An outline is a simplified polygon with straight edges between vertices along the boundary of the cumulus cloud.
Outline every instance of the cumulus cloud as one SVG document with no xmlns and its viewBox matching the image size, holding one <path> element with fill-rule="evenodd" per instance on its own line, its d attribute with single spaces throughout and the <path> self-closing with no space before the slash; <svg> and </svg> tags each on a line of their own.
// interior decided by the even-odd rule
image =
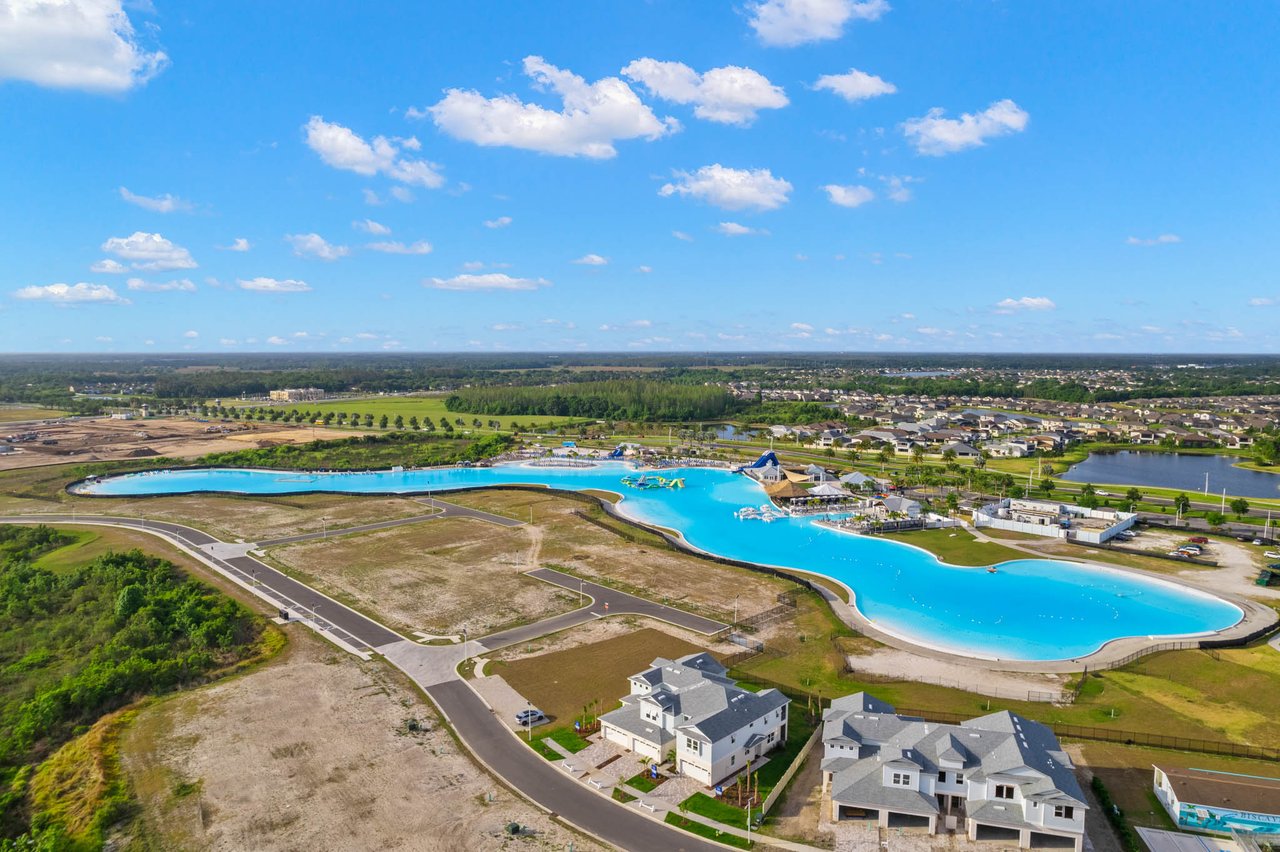
<svg viewBox="0 0 1280 852">
<path fill-rule="evenodd" d="M 190 202 L 168 193 L 153 197 L 138 195 L 121 186 L 118 192 L 124 201 L 152 212 L 167 213 L 178 211 L 189 211 L 194 207 Z"/>
<path fill-rule="evenodd" d="M 698 117 L 710 121 L 741 126 L 751 125 L 759 110 L 784 108 L 789 102 L 782 88 L 773 84 L 764 76 L 752 69 L 739 66 L 726 66 L 712 69 L 702 74 L 682 63 L 643 58 L 632 62 L 622 69 L 623 76 L 641 84 L 655 96 L 675 103 L 695 105 L 694 114 Z"/>
<path fill-rule="evenodd" d="M 431 253 L 433 246 L 428 241 L 419 241 L 409 244 L 396 241 L 368 243 L 365 248 L 382 253 L 404 255 L 423 255 Z"/>
<path fill-rule="evenodd" d="M 239 237 L 233 240 L 232 243 L 226 246 L 219 246 L 218 248 L 225 251 L 242 252 L 248 252 L 251 248 L 251 243 L 247 238 Z"/>
<path fill-rule="evenodd" d="M 589 253 L 572 261 L 575 264 L 593 266 L 603 266 L 608 264 L 608 259 L 598 254 Z"/>
<path fill-rule="evenodd" d="M 681 241 L 687 242 L 691 242 L 695 239 L 686 232 L 675 230 L 671 232 L 673 237 Z"/>
<path fill-rule="evenodd" d="M 641 265 L 637 267 L 637 271 L 642 273 L 647 274 L 652 272 L 652 267 L 648 265 Z"/>
<path fill-rule="evenodd" d="M 373 235 L 387 235 L 393 232 L 391 228 L 373 220 L 367 218 L 363 220 L 352 221 L 352 226 L 357 230 Z"/>
<path fill-rule="evenodd" d="M 484 221 L 484 227 L 491 229 L 500 229 L 509 226 L 513 220 L 511 216 L 500 216 L 494 219 Z"/>
<path fill-rule="evenodd" d="M 1180 236 L 1172 233 L 1166 233 L 1150 238 L 1140 238 L 1135 236 L 1131 236 L 1126 239 L 1126 244 L 1136 246 L 1147 247 L 1161 245 L 1176 244 L 1182 241 Z"/>
<path fill-rule="evenodd" d="M 875 196 L 873 191 L 866 186 L 858 185 L 845 185 L 829 184 L 822 187 L 827 193 L 830 201 L 834 204 L 845 207 L 854 208 L 873 200 Z"/>
<path fill-rule="evenodd" d="M 434 277 L 423 281 L 424 286 L 435 289 L 466 291 L 501 290 L 533 290 L 550 285 L 551 282 L 543 278 L 529 278 L 513 277 L 503 273 L 487 273 L 483 274 L 460 274 L 447 279 Z"/>
<path fill-rule="evenodd" d="M 193 330 L 189 330 L 184 332 L 183 336 L 188 339 L 195 339 L 199 337 L 198 331 Z"/>
<path fill-rule="evenodd" d="M 318 154 L 325 163 L 335 168 L 351 171 L 366 176 L 383 175 L 400 183 L 428 188 L 438 188 L 445 182 L 438 165 L 422 159 L 413 159 L 403 156 L 402 148 L 417 151 L 416 140 L 395 140 L 379 135 L 370 142 L 343 125 L 327 122 L 321 116 L 313 115 L 304 127 L 307 145 Z"/>
<path fill-rule="evenodd" d="M 920 178 L 909 176 L 886 175 L 879 178 L 885 185 L 885 193 L 887 198 L 895 202 L 902 203 L 910 201 L 913 197 L 913 191 L 908 184 L 922 182 Z"/>
<path fill-rule="evenodd" d="M 852 68 L 847 73 L 836 75 L 823 75 L 814 83 L 814 88 L 820 90 L 828 90 L 853 103 L 897 92 L 896 86 L 875 75 Z"/>
<path fill-rule="evenodd" d="M 90 266 L 90 270 L 96 273 L 105 274 L 122 274 L 128 271 L 127 267 L 115 260 L 107 258 L 97 261 Z"/>
<path fill-rule="evenodd" d="M 349 247 L 331 244 L 315 233 L 291 234 L 285 236 L 285 240 L 292 246 L 295 255 L 302 257 L 313 257 L 327 262 L 331 262 L 348 255 L 350 251 Z"/>
<path fill-rule="evenodd" d="M 588 84 L 582 77 L 552 65 L 539 56 L 526 56 L 522 68 L 538 88 L 552 91 L 562 99 L 562 108 L 558 111 L 522 101 L 512 94 L 488 99 L 475 90 L 450 89 L 441 101 L 425 110 L 410 110 L 410 117 L 430 116 L 438 128 L 452 137 L 484 146 L 504 146 L 563 156 L 583 156 L 600 159 L 613 158 L 617 153 L 614 142 L 639 138 L 654 140 L 679 129 L 679 122 L 672 118 L 659 119 L 625 82 L 613 76 Z"/>
<path fill-rule="evenodd" d="M 1248 305 L 1256 307 L 1260 307 L 1273 306 L 1280 303 L 1280 301 L 1273 297 L 1255 297 L 1248 300 Z"/>
<path fill-rule="evenodd" d="M 16 299 L 35 301 L 45 301 L 62 304 L 91 303 L 129 305 L 129 300 L 116 293 L 110 286 L 88 283 L 79 283 L 71 285 L 60 282 L 48 285 L 34 285 L 21 288 L 13 293 Z"/>
<path fill-rule="evenodd" d="M 944 118 L 945 112 L 942 108 L 933 108 L 923 117 L 909 119 L 903 123 L 903 133 L 921 155 L 939 156 L 986 144 L 986 140 L 1024 131 L 1030 115 L 1009 98 L 992 103 L 987 109 L 977 113 L 964 113 L 957 119 Z"/>
<path fill-rule="evenodd" d="M 139 278 L 129 278 L 126 283 L 129 290 L 149 292 L 169 292 L 173 291 L 194 292 L 197 288 L 195 284 L 188 279 L 177 279 L 166 282 L 152 282 Z"/>
<path fill-rule="evenodd" d="M 788 181 L 774 177 L 769 169 L 754 169 L 750 170 L 727 168 L 717 163 L 702 167 L 693 173 L 674 171 L 676 180 L 661 187 L 659 194 L 665 197 L 676 195 L 687 195 L 725 209 L 734 210 L 746 209 L 771 210 L 786 204 L 792 186 Z"/>
<path fill-rule="evenodd" d="M 13 0 L 0 4 L 0 79 L 16 79 L 47 87 L 77 89 L 99 92 L 123 92 L 148 81 L 166 66 L 168 59 L 164 51 L 148 49 L 142 46 L 121 0 Z"/>
<path fill-rule="evenodd" d="M 238 279 L 238 286 L 242 289 L 256 292 L 277 293 L 309 292 L 312 288 L 304 281 L 292 279 L 277 279 L 269 277 L 258 277 L 250 279 Z"/>
<path fill-rule="evenodd" d="M 149 270 L 188 269 L 198 266 L 186 248 L 176 245 L 157 233 L 149 233 L 138 231 L 127 237 L 111 237 L 101 245 L 103 251 L 129 261 L 134 269 Z"/>
<path fill-rule="evenodd" d="M 1011 313 L 1022 310 L 1037 311 L 1044 311 L 1056 309 L 1056 305 L 1050 298 L 1041 296 L 1025 296 L 1018 298 L 1005 298 L 996 304 L 996 313 Z"/>
<path fill-rule="evenodd" d="M 277 346 L 288 345 L 288 340 L 278 335 L 274 335 L 267 338 L 266 342 L 270 345 Z"/>
<path fill-rule="evenodd" d="M 714 229 L 721 234 L 727 236 L 768 235 L 767 230 L 748 227 L 736 222 L 725 221 L 718 224 Z"/>
<path fill-rule="evenodd" d="M 762 43 L 772 46 L 789 47 L 816 41 L 836 39 L 842 35 L 845 24 L 851 20 L 875 21 L 891 9 L 887 0 L 765 0 L 748 5 L 749 23 Z"/>
</svg>

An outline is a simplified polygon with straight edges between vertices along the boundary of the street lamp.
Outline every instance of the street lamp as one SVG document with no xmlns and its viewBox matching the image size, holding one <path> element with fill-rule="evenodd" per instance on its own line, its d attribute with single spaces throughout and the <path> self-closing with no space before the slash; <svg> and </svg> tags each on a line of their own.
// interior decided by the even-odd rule
<svg viewBox="0 0 1280 852">
<path fill-rule="evenodd" d="M 580 592 L 579 603 L 581 607 L 584 603 L 584 581 L 580 578 Z"/>
<path fill-rule="evenodd" d="M 526 718 L 525 723 L 528 730 L 528 740 L 531 745 L 532 726 L 533 722 L 532 707 L 532 702 L 528 700 L 526 701 L 527 707 Z"/>
<path fill-rule="evenodd" d="M 327 516 L 321 516 L 322 528 L 322 538 L 327 538 Z"/>
</svg>

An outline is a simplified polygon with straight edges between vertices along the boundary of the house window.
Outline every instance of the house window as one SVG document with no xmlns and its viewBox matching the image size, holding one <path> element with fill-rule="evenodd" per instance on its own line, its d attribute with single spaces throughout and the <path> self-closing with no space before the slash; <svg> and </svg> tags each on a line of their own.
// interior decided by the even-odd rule
<svg viewBox="0 0 1280 852">
<path fill-rule="evenodd" d="M 1055 818 L 1066 819 L 1074 819 L 1074 808 L 1071 806 L 1063 806 L 1059 805 L 1054 807 L 1054 814 Z"/>
<path fill-rule="evenodd" d="M 1010 785 L 997 785 L 995 789 L 995 798 L 1010 800 L 1014 798 L 1014 787 Z"/>
<path fill-rule="evenodd" d="M 731 766 L 735 765 L 736 761 L 736 755 L 731 755 L 730 764 Z"/>
<path fill-rule="evenodd" d="M 939 771 L 937 777 L 938 782 L 946 783 L 946 771 Z"/>
<path fill-rule="evenodd" d="M 895 786 L 910 786 L 911 782 L 911 778 L 910 774 L 904 773 L 895 773 L 892 774 L 892 784 Z"/>
<path fill-rule="evenodd" d="M 700 742 L 686 736 L 686 748 L 695 752 L 700 753 Z"/>
<path fill-rule="evenodd" d="M 958 784 L 962 784 L 964 781 L 964 777 L 962 773 L 956 773 L 954 779 L 954 783 Z"/>
<path fill-rule="evenodd" d="M 767 737 L 767 742 L 773 742 L 775 738 L 775 734 L 774 732 L 770 732 Z"/>
</svg>

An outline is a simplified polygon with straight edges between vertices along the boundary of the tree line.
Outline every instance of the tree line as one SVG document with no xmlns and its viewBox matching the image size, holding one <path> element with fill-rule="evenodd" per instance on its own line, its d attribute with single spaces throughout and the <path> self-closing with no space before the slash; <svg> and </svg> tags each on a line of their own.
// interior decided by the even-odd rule
<svg viewBox="0 0 1280 852">
<path fill-rule="evenodd" d="M 682 385 L 644 380 L 608 380 L 575 384 L 569 387 L 551 386 L 508 386 L 464 388 L 446 398 L 446 409 L 501 416 L 529 415 L 660 421 L 692 421 L 722 418 L 734 411 L 735 402 L 731 395 L 721 387 Z"/>
</svg>

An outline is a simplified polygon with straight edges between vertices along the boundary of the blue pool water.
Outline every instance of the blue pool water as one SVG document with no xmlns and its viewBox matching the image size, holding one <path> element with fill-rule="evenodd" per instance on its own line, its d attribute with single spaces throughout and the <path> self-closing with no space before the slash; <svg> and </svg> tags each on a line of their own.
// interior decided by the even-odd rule
<svg viewBox="0 0 1280 852">
<path fill-rule="evenodd" d="M 735 518 L 734 510 L 767 502 L 762 487 L 750 478 L 722 470 L 697 468 L 661 471 L 665 477 L 685 477 L 685 489 L 629 489 L 620 484 L 621 477 L 634 472 L 629 464 L 610 462 L 583 469 L 508 464 L 486 467 L 356 473 L 305 474 L 247 469 L 190 469 L 127 475 L 90 482 L 83 490 L 105 496 L 219 492 L 275 494 L 315 491 L 367 494 L 443 491 L 465 487 L 531 483 L 569 490 L 598 489 L 624 493 L 620 509 L 633 519 L 677 530 L 696 548 L 728 558 L 813 572 L 842 581 L 854 591 L 859 611 L 881 629 L 918 644 L 989 658 L 1028 660 L 1072 659 L 1086 655 L 1120 637 L 1185 635 L 1219 630 L 1237 623 L 1242 613 L 1233 605 L 1210 595 L 1134 574 L 1053 560 L 1027 559 L 1001 563 L 998 573 L 943 565 L 925 551 L 893 541 L 853 535 L 818 526 L 812 519 L 788 518 L 769 523 Z"/>
</svg>

